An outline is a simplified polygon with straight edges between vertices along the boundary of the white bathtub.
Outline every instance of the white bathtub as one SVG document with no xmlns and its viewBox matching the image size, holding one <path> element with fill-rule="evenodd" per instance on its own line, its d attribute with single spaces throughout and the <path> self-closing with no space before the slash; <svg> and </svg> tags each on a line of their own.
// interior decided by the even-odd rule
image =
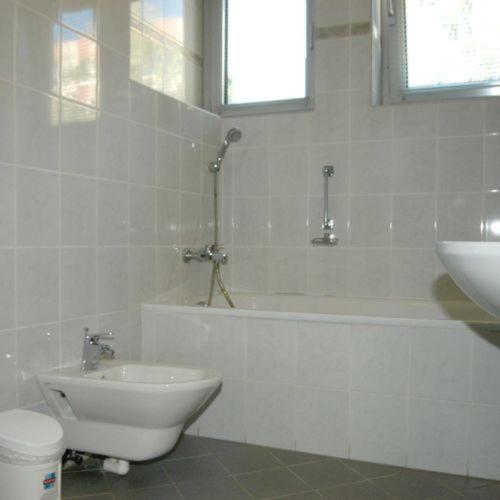
<svg viewBox="0 0 500 500">
<path fill-rule="evenodd" d="M 500 479 L 500 324 L 471 303 L 436 303 L 420 301 L 355 299 L 292 295 L 263 295 L 233 294 L 237 309 L 224 308 L 220 296 L 214 308 L 185 305 L 148 304 L 143 306 L 143 360 L 197 364 L 221 371 L 224 380 L 222 392 L 187 432 L 200 435 L 335 456 L 494 479 Z"/>
</svg>

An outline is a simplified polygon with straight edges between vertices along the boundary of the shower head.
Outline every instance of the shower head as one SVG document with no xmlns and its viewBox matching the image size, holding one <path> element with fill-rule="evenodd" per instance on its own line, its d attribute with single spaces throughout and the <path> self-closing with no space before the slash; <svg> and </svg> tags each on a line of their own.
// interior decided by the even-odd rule
<svg viewBox="0 0 500 500">
<path fill-rule="evenodd" d="M 233 142 L 237 142 L 241 139 L 242 135 L 241 129 L 237 128 L 231 128 L 227 133 L 226 135 L 225 142 L 229 143 Z"/>
<path fill-rule="evenodd" d="M 221 146 L 217 155 L 217 158 L 215 162 L 210 163 L 209 168 L 210 172 L 216 173 L 220 170 L 223 159 L 229 146 L 232 142 L 238 142 L 242 136 L 242 131 L 238 128 L 231 128 L 227 133 L 222 145 Z"/>
</svg>

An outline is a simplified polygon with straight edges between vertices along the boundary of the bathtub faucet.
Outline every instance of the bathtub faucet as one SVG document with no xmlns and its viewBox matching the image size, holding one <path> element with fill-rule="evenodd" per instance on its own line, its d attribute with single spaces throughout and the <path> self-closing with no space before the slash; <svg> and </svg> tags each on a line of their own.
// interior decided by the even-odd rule
<svg viewBox="0 0 500 500">
<path fill-rule="evenodd" d="M 184 249 L 182 253 L 183 262 L 187 263 L 193 260 L 200 262 L 210 261 L 221 264 L 227 264 L 228 257 L 226 253 L 222 252 L 220 247 L 215 245 L 207 245 L 197 250 L 193 250 L 189 248 Z"/>
<path fill-rule="evenodd" d="M 114 358 L 115 351 L 107 344 L 100 344 L 99 341 L 102 338 L 114 339 L 114 335 L 112 331 L 105 333 L 90 333 L 89 328 L 85 328 L 84 331 L 85 334 L 81 367 L 82 371 L 88 371 L 97 369 L 99 367 L 99 363 L 102 357 Z"/>
</svg>

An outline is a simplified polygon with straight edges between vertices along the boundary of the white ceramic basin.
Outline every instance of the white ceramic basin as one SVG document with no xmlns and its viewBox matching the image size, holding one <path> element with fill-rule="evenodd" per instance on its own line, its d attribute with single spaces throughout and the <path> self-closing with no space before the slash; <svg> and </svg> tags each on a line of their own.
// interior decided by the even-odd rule
<svg viewBox="0 0 500 500">
<path fill-rule="evenodd" d="M 438 243 L 436 249 L 437 253 L 450 275 L 464 292 L 481 307 L 496 317 L 500 318 L 500 242 L 445 242 Z"/>
<path fill-rule="evenodd" d="M 123 459 L 139 461 L 158 457 L 173 448 L 186 422 L 208 399 L 221 383 L 221 377 L 212 370 L 171 365 L 142 364 L 134 362 L 107 361 L 101 363 L 100 369 L 90 372 L 83 372 L 77 367 L 55 369 L 37 376 L 43 394 L 64 430 L 67 448 Z"/>
</svg>

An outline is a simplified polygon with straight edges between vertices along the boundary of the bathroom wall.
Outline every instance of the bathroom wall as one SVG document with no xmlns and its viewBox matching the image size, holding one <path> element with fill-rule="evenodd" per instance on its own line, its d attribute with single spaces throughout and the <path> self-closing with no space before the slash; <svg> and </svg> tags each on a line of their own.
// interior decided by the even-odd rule
<svg viewBox="0 0 500 500">
<path fill-rule="evenodd" d="M 500 99 L 454 101 L 378 107 L 370 107 L 371 54 L 369 26 L 370 0 L 316 0 L 316 38 L 315 107 L 314 112 L 267 115 L 224 120 L 225 129 L 236 125 L 243 129 L 243 138 L 233 149 L 230 162 L 226 162 L 226 174 L 232 167 L 232 176 L 226 184 L 225 242 L 230 248 L 230 269 L 224 271 L 234 290 L 243 290 L 359 296 L 457 299 L 461 297 L 436 258 L 433 248 L 437 240 L 494 240 L 499 238 L 500 193 Z M 309 239 L 322 234 L 322 167 L 332 163 L 336 170 L 330 186 L 330 206 L 337 223 L 338 248 L 312 247 Z"/>
<path fill-rule="evenodd" d="M 158 91 L 196 106 L 202 105 L 203 70 L 203 0 L 131 0 L 131 78 Z"/>
<path fill-rule="evenodd" d="M 208 184 L 200 166 L 220 139 L 220 119 L 129 81 L 129 0 L 0 0 L 0 405 L 0 409 L 36 406 L 42 399 L 32 374 L 55 366 L 79 363 L 84 327 L 115 330 L 114 344 L 118 357 L 140 357 L 140 305 L 160 294 L 172 302 L 207 285 L 208 281 L 197 264 L 182 266 L 178 250 L 180 246 L 201 244 L 208 226 Z"/>
</svg>

